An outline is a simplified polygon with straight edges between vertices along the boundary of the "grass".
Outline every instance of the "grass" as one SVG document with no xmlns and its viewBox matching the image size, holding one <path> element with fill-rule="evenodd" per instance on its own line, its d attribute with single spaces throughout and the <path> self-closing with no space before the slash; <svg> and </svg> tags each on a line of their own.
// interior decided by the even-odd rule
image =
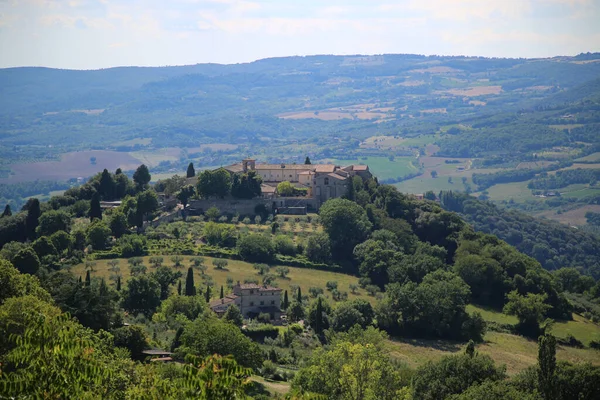
<svg viewBox="0 0 600 400">
<path fill-rule="evenodd" d="M 600 327 L 599 325 L 587 320 L 580 315 L 574 314 L 572 321 L 556 322 L 553 327 L 552 332 L 555 336 L 565 338 L 568 334 L 572 335 L 586 345 L 589 345 L 589 342 L 593 340 L 600 341 Z M 600 360 L 600 354 L 598 354 L 599 358 Z"/>
<path fill-rule="evenodd" d="M 597 153 L 593 153 L 581 158 L 574 160 L 577 161 L 589 161 L 594 162 L 596 161 L 600 162 L 600 152 L 595 152 Z"/>
<path fill-rule="evenodd" d="M 474 312 L 478 312 L 481 314 L 485 321 L 494 322 L 501 324 L 509 324 L 513 325 L 517 323 L 518 319 L 514 316 L 505 314 L 489 308 L 485 308 L 477 305 L 470 304 L 465 308 L 469 314 L 473 314 Z"/>
<path fill-rule="evenodd" d="M 314 270 L 303 268 L 289 267 L 289 273 L 286 278 L 277 278 L 276 283 L 281 289 L 290 291 L 290 285 L 297 285 L 301 287 L 304 294 L 308 294 L 309 287 L 319 287 L 323 289 L 326 296 L 330 293 L 326 291 L 325 285 L 327 281 L 337 281 L 339 290 L 348 292 L 349 299 L 360 297 L 373 301 L 363 289 L 359 289 L 356 294 L 352 294 L 349 289 L 350 284 L 358 284 L 358 278 L 347 274 L 326 271 Z M 216 270 L 212 264 L 213 258 L 205 257 L 204 265 L 208 267 L 206 274 L 214 280 L 213 297 L 217 298 L 222 284 L 227 294 L 227 278 L 232 277 L 234 284 L 238 281 L 242 282 L 246 279 L 257 279 L 260 283 L 262 278 L 253 268 L 253 264 L 237 260 L 228 260 L 228 266 L 223 270 Z M 91 275 L 109 280 L 111 273 L 109 269 L 108 260 L 97 260 Z M 129 266 L 126 259 L 118 259 L 123 286 L 130 279 Z M 184 282 L 187 269 L 190 265 L 190 260 L 196 256 L 183 256 L 182 267 L 175 269 L 182 273 Z M 84 277 L 86 272 L 84 263 L 73 267 L 72 271 L 75 275 Z M 194 280 L 197 285 L 204 281 L 200 271 L 194 270 Z M 148 269 L 149 274 L 155 269 L 150 266 L 149 260 L 150 256 L 145 256 L 144 263 Z M 163 265 L 173 266 L 169 256 L 163 256 L 164 260 Z M 271 273 L 276 274 L 274 265 L 271 269 Z"/>
<path fill-rule="evenodd" d="M 395 157 L 392 162 L 388 157 L 360 157 L 357 159 L 331 159 L 327 161 L 341 165 L 360 164 L 364 164 L 368 165 L 371 172 L 381 180 L 392 178 L 401 177 L 418 171 L 418 169 L 413 163 L 416 159 L 413 157 Z"/>
</svg>

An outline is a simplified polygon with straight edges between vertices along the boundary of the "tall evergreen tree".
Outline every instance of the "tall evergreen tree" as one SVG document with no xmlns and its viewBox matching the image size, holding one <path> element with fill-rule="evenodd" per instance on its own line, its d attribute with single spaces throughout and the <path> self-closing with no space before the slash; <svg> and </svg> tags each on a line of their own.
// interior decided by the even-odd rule
<svg viewBox="0 0 600 400">
<path fill-rule="evenodd" d="M 5 208 L 2 214 L 2 217 L 11 216 L 12 214 L 11 208 L 9 204 L 6 204 Z"/>
<path fill-rule="evenodd" d="M 28 213 L 26 219 L 26 224 L 25 222 L 26 228 L 27 236 L 30 240 L 34 240 L 36 236 L 36 229 L 39 224 L 39 218 L 41 214 L 40 204 L 38 198 L 33 198 L 28 201 L 29 205 L 28 206 Z"/>
<path fill-rule="evenodd" d="M 556 338 L 552 335 L 546 334 L 538 338 L 538 362 L 539 366 L 538 383 L 540 390 L 545 400 L 549 400 L 555 398 L 555 386 L 556 354 Z"/>
<path fill-rule="evenodd" d="M 289 306 L 288 292 L 286 289 L 284 292 L 283 304 L 282 305 L 284 310 L 286 310 Z"/>
<path fill-rule="evenodd" d="M 322 316 L 323 312 L 322 305 L 322 300 L 320 296 L 317 301 L 315 323 L 314 330 L 316 334 L 321 334 L 323 329 Z"/>
<path fill-rule="evenodd" d="M 82 283 L 82 279 L 81 274 L 78 279 L 78 283 L 81 284 Z"/>
<path fill-rule="evenodd" d="M 143 190 L 146 185 L 150 182 L 151 178 L 151 176 L 147 167 L 143 164 L 142 163 L 136 170 L 133 176 L 133 179 L 138 189 L 139 190 Z"/>
<path fill-rule="evenodd" d="M 121 291 L 121 278 L 119 275 L 117 278 L 116 290 L 119 292 Z"/>
<path fill-rule="evenodd" d="M 193 270 L 190 266 L 188 269 L 186 280 L 185 289 L 185 295 L 188 296 L 193 296 L 196 294 L 196 290 L 194 285 L 194 281 Z"/>
<path fill-rule="evenodd" d="M 220 299 L 223 299 L 224 297 L 224 290 L 222 285 L 221 284 L 220 295 Z"/>
<path fill-rule="evenodd" d="M 301 287 L 298 287 L 297 296 L 297 301 L 300 303 L 302 303 L 302 296 Z"/>
<path fill-rule="evenodd" d="M 86 273 L 85 284 L 86 287 L 89 287 L 91 284 L 91 277 L 89 269 Z"/>
<path fill-rule="evenodd" d="M 102 219 L 102 211 L 100 203 L 100 194 L 95 192 L 91 200 L 89 213 L 90 221 L 92 221 L 95 219 Z"/>
<path fill-rule="evenodd" d="M 115 184 L 114 180 L 112 176 L 107 169 L 104 169 L 101 175 L 98 190 L 101 196 L 105 200 L 110 200 L 114 198 Z"/>
<path fill-rule="evenodd" d="M 311 163 L 311 161 L 309 157 L 307 156 L 306 156 L 304 164 L 306 165 L 310 165 Z"/>
<path fill-rule="evenodd" d="M 115 175 L 119 175 L 122 174 L 122 170 L 121 168 L 117 168 L 115 172 Z"/>
<path fill-rule="evenodd" d="M 178 282 L 178 290 L 177 288 L 178 295 L 181 295 L 182 293 L 182 284 L 180 279 Z"/>
<path fill-rule="evenodd" d="M 210 290 L 210 286 L 207 285 L 205 295 L 205 299 L 206 303 L 209 303 L 210 301 L 211 295 Z"/>
<path fill-rule="evenodd" d="M 187 178 L 190 178 L 195 176 L 195 171 L 194 166 L 192 162 L 190 162 L 187 168 L 187 170 L 186 174 Z"/>
</svg>

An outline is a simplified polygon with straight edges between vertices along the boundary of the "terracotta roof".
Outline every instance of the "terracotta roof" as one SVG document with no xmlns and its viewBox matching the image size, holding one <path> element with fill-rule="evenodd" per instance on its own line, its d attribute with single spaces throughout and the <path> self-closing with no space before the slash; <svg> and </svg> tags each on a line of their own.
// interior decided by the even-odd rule
<svg viewBox="0 0 600 400">
<path fill-rule="evenodd" d="M 239 172 L 243 172 L 243 166 L 241 163 L 237 163 L 228 166 L 222 167 L 226 170 L 230 172 L 236 173 Z"/>
<path fill-rule="evenodd" d="M 335 165 L 324 164 L 320 164 L 315 166 L 315 170 L 316 172 L 325 173 L 330 172 L 328 173 L 334 172 L 335 168 Z"/>
<path fill-rule="evenodd" d="M 330 177 L 340 180 L 346 180 L 347 178 L 343 176 L 341 176 L 335 173 L 331 173 L 326 176 Z"/>
<path fill-rule="evenodd" d="M 366 171 L 368 170 L 368 166 L 366 165 L 353 165 L 353 170 L 356 171 Z"/>
<path fill-rule="evenodd" d="M 260 291 L 281 291 L 281 289 L 279 288 L 268 286 L 262 286 L 257 284 L 251 283 L 247 283 L 249 284 L 239 284 L 240 289 L 257 289 Z"/>
<path fill-rule="evenodd" d="M 314 169 L 315 165 L 295 164 L 256 164 L 255 167 L 256 170 L 272 170 L 276 169 L 280 170 L 284 169 L 293 170 L 310 170 Z"/>
<path fill-rule="evenodd" d="M 315 174 L 315 172 L 311 170 L 307 171 L 303 171 L 297 174 L 302 175 L 310 175 Z"/>
<path fill-rule="evenodd" d="M 262 194 L 263 193 L 275 193 L 276 189 L 276 187 L 269 185 L 262 184 L 261 187 Z"/>
<path fill-rule="evenodd" d="M 223 298 L 224 299 L 219 299 L 211 301 L 209 304 L 210 308 L 217 307 L 223 305 L 228 305 L 235 302 L 235 299 L 239 296 L 233 295 L 228 295 Z"/>
</svg>

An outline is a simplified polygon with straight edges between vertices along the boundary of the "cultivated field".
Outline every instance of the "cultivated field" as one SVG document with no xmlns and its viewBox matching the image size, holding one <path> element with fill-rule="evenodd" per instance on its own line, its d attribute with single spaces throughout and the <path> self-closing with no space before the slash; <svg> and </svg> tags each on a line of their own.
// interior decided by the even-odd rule
<svg viewBox="0 0 600 400">
<path fill-rule="evenodd" d="M 446 93 L 452 94 L 457 96 L 474 97 L 486 95 L 492 95 L 499 94 L 503 91 L 501 86 L 477 86 L 475 87 L 471 87 L 463 89 L 452 89 L 444 91 Z"/>
<path fill-rule="evenodd" d="M 537 217 L 542 217 L 554 220 L 572 226 L 581 226 L 586 224 L 585 214 L 590 211 L 600 213 L 600 205 L 584 205 L 584 206 L 558 214 L 556 210 L 549 210 L 536 214 Z"/>
<path fill-rule="evenodd" d="M 13 183 L 26 181 L 43 180 L 66 180 L 79 177 L 88 177 L 96 174 L 105 168 L 113 172 L 118 168 L 125 170 L 131 170 L 137 168 L 143 161 L 129 153 L 112 151 L 94 150 L 88 151 L 74 152 L 63 154 L 60 161 L 48 161 L 32 163 L 24 163 L 14 164 L 10 166 L 13 173 L 9 178 L 0 179 L 0 183 Z M 95 156 L 95 162 L 93 165 L 91 159 Z"/>
<path fill-rule="evenodd" d="M 381 180 L 400 177 L 417 172 L 418 168 L 414 164 L 417 160 L 413 157 L 395 157 L 393 161 L 386 157 L 360 157 L 357 159 L 332 159 L 326 160 L 339 165 L 362 164 L 368 165 L 371 172 Z"/>
</svg>

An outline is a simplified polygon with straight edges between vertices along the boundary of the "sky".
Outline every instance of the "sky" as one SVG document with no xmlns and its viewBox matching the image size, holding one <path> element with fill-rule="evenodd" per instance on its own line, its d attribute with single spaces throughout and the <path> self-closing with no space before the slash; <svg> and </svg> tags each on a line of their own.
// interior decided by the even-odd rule
<svg viewBox="0 0 600 400">
<path fill-rule="evenodd" d="M 76 69 L 94 69 L 118 66 L 149 66 L 182 65 L 211 62 L 220 63 L 240 63 L 270 57 L 323 54 L 369 54 L 402 53 L 499 57 L 544 57 L 600 51 L 600 0 L 0 0 L 0 67 L 35 66 Z"/>
</svg>

